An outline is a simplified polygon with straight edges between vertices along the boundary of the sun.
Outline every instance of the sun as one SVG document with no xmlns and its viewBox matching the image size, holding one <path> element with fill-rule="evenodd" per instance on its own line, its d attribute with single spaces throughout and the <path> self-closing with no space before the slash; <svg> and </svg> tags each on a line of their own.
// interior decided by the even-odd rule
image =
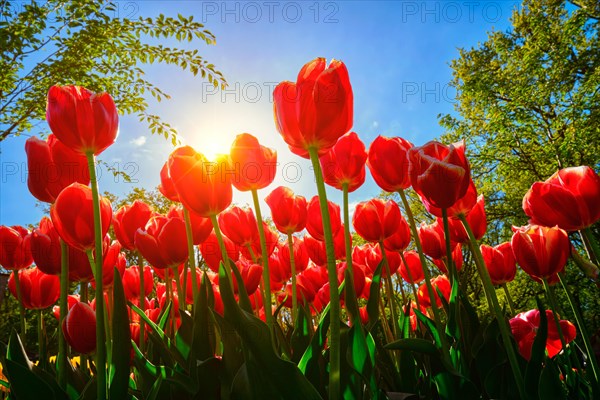
<svg viewBox="0 0 600 400">
<path fill-rule="evenodd" d="M 194 138 L 192 145 L 197 151 L 201 153 L 210 161 L 215 161 L 219 155 L 229 154 L 232 141 L 228 136 L 224 135 L 203 135 Z"/>
</svg>

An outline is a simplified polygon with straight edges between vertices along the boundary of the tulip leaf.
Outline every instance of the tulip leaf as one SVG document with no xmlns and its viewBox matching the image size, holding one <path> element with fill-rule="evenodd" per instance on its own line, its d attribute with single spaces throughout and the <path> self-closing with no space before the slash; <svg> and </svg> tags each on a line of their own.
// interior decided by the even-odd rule
<svg viewBox="0 0 600 400">
<path fill-rule="evenodd" d="M 320 392 L 323 395 L 325 395 L 326 375 L 325 367 L 326 361 L 322 353 L 325 346 L 326 338 L 330 323 L 330 314 L 328 308 L 322 314 L 316 331 L 312 338 L 310 344 L 307 348 L 298 364 L 299 369 Z"/>
<path fill-rule="evenodd" d="M 381 261 L 374 272 L 370 288 L 370 293 L 369 298 L 367 303 L 368 325 L 369 332 L 373 327 L 379 318 L 379 307 L 380 291 L 380 287 L 382 272 L 384 261 Z"/>
<path fill-rule="evenodd" d="M 353 324 L 361 324 L 359 308 L 353 280 L 350 274 L 350 266 L 347 267 L 344 273 L 345 291 L 344 290 L 346 309 Z"/>
<path fill-rule="evenodd" d="M 560 378 L 561 373 L 555 361 L 549 358 L 545 361 L 545 366 L 540 375 L 539 386 L 539 399 L 542 400 L 553 398 L 567 398 L 567 393 L 566 388 Z"/>
<path fill-rule="evenodd" d="M 433 337 L 435 344 L 438 349 L 442 348 L 440 333 L 439 333 L 435 324 L 431 319 L 426 316 L 419 310 L 415 308 L 414 312 L 418 320 L 422 322 Z"/>
<path fill-rule="evenodd" d="M 459 281 L 456 277 L 452 286 L 448 306 L 448 318 L 446 326 L 445 333 L 456 340 L 460 340 L 461 336 L 460 306 L 459 295 L 458 297 L 459 289 Z M 440 294 L 438 294 L 442 300 L 443 300 L 443 296 Z"/>
<path fill-rule="evenodd" d="M 300 360 L 311 342 L 311 335 L 313 331 L 312 326 L 310 313 L 304 306 L 300 306 L 297 313 L 294 327 L 291 336 L 292 361 L 297 364 Z"/>
<path fill-rule="evenodd" d="M 300 372 L 296 365 L 282 359 L 275 353 L 271 341 L 271 336 L 268 326 L 252 314 L 242 310 L 235 300 L 228 271 L 221 265 L 219 271 L 219 283 L 222 298 L 225 309 L 225 319 L 230 321 L 256 362 L 257 368 L 269 378 L 267 382 L 283 397 L 287 399 L 321 399 L 320 395 L 310 383 Z"/>
<path fill-rule="evenodd" d="M 109 381 L 109 398 L 114 399 L 129 399 L 128 392 L 130 370 L 129 366 L 131 350 L 131 340 L 129 319 L 123 285 L 121 279 L 115 279 L 113 289 L 113 301 L 112 322 L 113 336 L 113 340 L 108 377 Z M 115 277 L 119 276 L 117 269 L 115 268 Z M 140 332 L 141 336 L 145 332 Z"/>
<path fill-rule="evenodd" d="M 370 397 L 375 399 L 379 398 L 383 398 L 381 393 L 378 387 L 375 375 L 375 342 L 370 334 L 365 335 L 363 326 L 359 323 L 352 326 L 348 332 L 348 347 L 346 353 L 346 360 L 355 371 L 362 377 L 364 385 L 368 388 L 371 395 Z"/>
<path fill-rule="evenodd" d="M 235 263 L 230 258 L 229 263 L 237 282 L 239 304 L 242 310 L 252 313 L 252 308 L 250 300 L 246 290 L 243 278 L 240 272 Z"/>
<path fill-rule="evenodd" d="M 211 348 L 211 343 L 208 332 L 209 332 L 209 320 L 208 297 L 209 287 L 212 292 L 212 287 L 205 273 L 203 277 L 200 287 L 199 293 L 195 295 L 194 306 L 193 329 L 192 354 L 192 358 L 191 362 L 195 364 L 196 360 L 205 360 L 215 355 Z"/>
<path fill-rule="evenodd" d="M 409 338 L 410 336 L 410 312 L 412 308 L 412 305 L 410 301 L 408 304 L 404 306 L 404 310 L 400 313 L 399 317 L 399 321 L 400 333 L 401 334 L 403 338 Z"/>
<path fill-rule="evenodd" d="M 545 357 L 546 344 L 548 332 L 548 324 L 545 309 L 540 299 L 536 297 L 537 304 L 540 314 L 540 323 L 531 350 L 531 357 L 527 365 L 525 372 L 525 389 L 527 394 L 532 398 L 536 398 L 538 393 L 540 378 L 542 372 L 543 364 Z"/>
<path fill-rule="evenodd" d="M 439 356 L 439 352 L 438 349 L 432 342 L 425 339 L 417 338 L 408 338 L 406 339 L 401 339 L 386 345 L 385 348 L 389 350 L 403 350 L 412 351 L 423 354 L 433 356 Z"/>
</svg>

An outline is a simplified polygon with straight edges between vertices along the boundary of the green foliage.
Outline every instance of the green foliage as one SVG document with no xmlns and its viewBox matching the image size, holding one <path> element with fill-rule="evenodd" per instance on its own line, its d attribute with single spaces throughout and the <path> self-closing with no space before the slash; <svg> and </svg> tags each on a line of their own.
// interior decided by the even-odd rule
<svg viewBox="0 0 600 400">
<path fill-rule="evenodd" d="M 141 65 L 146 64 L 161 63 L 174 66 L 206 79 L 216 87 L 226 87 L 226 81 L 220 72 L 194 49 L 164 46 L 165 42 L 178 44 L 199 42 L 209 45 L 217 43 L 214 35 L 190 16 L 145 18 L 137 15 L 137 3 L 101 2 L 90 0 L 76 1 L 16 2 L 0 0 L 0 71 L 0 141 L 11 135 L 18 135 L 37 127 L 44 119 L 47 90 L 53 85 L 77 84 L 94 91 L 106 91 L 113 96 L 121 114 L 135 114 L 151 131 L 177 143 L 176 130 L 158 116 L 148 112 L 147 94 L 159 102 L 170 97 L 147 79 Z"/>
</svg>

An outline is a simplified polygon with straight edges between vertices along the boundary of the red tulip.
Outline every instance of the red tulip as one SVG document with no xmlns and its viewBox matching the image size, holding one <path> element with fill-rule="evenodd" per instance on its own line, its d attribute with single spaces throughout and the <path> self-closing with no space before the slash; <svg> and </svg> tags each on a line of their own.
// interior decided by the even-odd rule
<svg viewBox="0 0 600 400">
<path fill-rule="evenodd" d="M 408 150 L 413 147 L 413 144 L 406 140 L 399 137 L 388 138 L 383 136 L 378 136 L 372 143 L 369 149 L 367 165 L 376 183 L 384 190 L 388 192 L 394 192 L 408 188 L 411 184 L 408 172 L 409 165 L 408 156 Z"/>
<path fill-rule="evenodd" d="M 343 191 L 343 186 L 347 185 L 348 192 L 353 192 L 363 184 L 365 180 L 365 164 L 367 157 L 364 144 L 355 132 L 350 132 L 339 138 L 336 144 L 327 152 L 322 155 L 319 160 L 323 173 L 324 183 Z"/>
<path fill-rule="evenodd" d="M 210 269 L 215 272 L 219 272 L 219 263 L 223 260 L 221 251 L 215 234 L 213 231 L 207 239 L 200 246 L 200 252 L 204 260 Z M 223 239 L 228 257 L 234 261 L 237 261 L 239 257 L 239 247 L 224 235 Z"/>
<path fill-rule="evenodd" d="M 51 134 L 46 141 L 33 137 L 26 140 L 25 149 L 27 156 L 28 167 L 27 184 L 32 195 L 42 202 L 53 203 L 60 192 L 66 187 L 75 182 L 81 183 L 85 185 L 89 184 L 90 180 L 86 157 L 70 148 L 57 139 L 55 135 Z"/>
<path fill-rule="evenodd" d="M 313 300 L 313 306 L 311 310 L 321 313 L 325 307 L 330 303 L 330 285 L 328 281 L 317 291 L 315 296 Z"/>
<path fill-rule="evenodd" d="M 168 171 L 179 198 L 185 207 L 203 217 L 209 217 L 217 215 L 231 204 L 232 198 L 231 174 L 229 161 L 226 157 L 221 157 L 212 162 L 189 146 L 185 146 L 174 150 L 169 157 L 168 166 Z"/>
<path fill-rule="evenodd" d="M 471 179 L 467 190 L 461 198 L 457 199 L 453 205 L 447 209 L 448 216 L 452 219 L 458 219 L 459 215 L 468 215 L 476 205 L 478 201 L 477 189 L 473 181 Z M 421 200 L 428 212 L 439 218 L 443 218 L 442 209 L 431 204 L 427 198 L 420 196 Z"/>
<path fill-rule="evenodd" d="M 87 303 L 79 302 L 71 307 L 63 323 L 62 328 L 65 338 L 74 351 L 83 354 L 89 354 L 96 350 L 96 313 Z"/>
<path fill-rule="evenodd" d="M 45 274 L 35 267 L 12 272 L 9 278 L 8 287 L 12 295 L 17 299 L 16 285 L 14 281 L 14 274 L 19 272 L 19 279 L 21 291 L 21 298 L 23 306 L 28 309 L 41 310 L 52 306 L 58 300 L 60 293 L 60 280 L 58 276 Z"/>
<path fill-rule="evenodd" d="M 339 137 L 350 131 L 353 123 L 353 96 L 346 66 L 341 62 L 333 59 L 328 67 L 324 58 L 317 58 L 303 66 L 295 83 L 287 81 L 279 83 L 274 91 L 274 106 L 275 122 L 278 130 L 293 153 L 308 159 L 308 148 L 315 148 L 321 155 L 334 146 Z"/>
<path fill-rule="evenodd" d="M 574 231 L 588 227 L 600 219 L 600 176 L 591 168 L 587 166 L 564 168 L 557 172 L 544 182 L 538 182 L 534 183 L 523 199 L 523 209 L 527 215 L 531 217 L 530 223 L 550 227 L 557 226 L 567 231 Z"/>
<path fill-rule="evenodd" d="M 252 295 L 256 291 L 261 280 L 263 269 L 262 265 L 257 264 L 251 262 L 243 258 L 241 258 L 235 263 L 242 277 L 243 282 L 248 295 Z M 238 287 L 237 280 L 234 276 L 233 283 L 234 292 L 238 294 Z"/>
<path fill-rule="evenodd" d="M 192 242 L 195 246 L 205 241 L 213 230 L 212 221 L 208 218 L 203 217 L 199 215 L 192 211 L 188 211 L 189 215 L 192 233 Z M 181 207 L 172 206 L 167 214 L 167 217 L 178 217 L 185 221 L 185 218 L 183 210 Z"/>
<path fill-rule="evenodd" d="M 312 302 L 314 299 L 317 293 L 328 281 L 327 268 L 314 265 L 308 268 L 298 275 L 297 280 L 297 284 L 300 289 L 300 291 L 305 297 L 307 302 Z"/>
<path fill-rule="evenodd" d="M 558 281 L 558 273 L 563 271 L 570 254 L 570 242 L 567 233 L 563 230 L 557 227 L 551 228 L 533 225 L 530 225 L 518 228 L 513 227 L 514 232 L 511 242 L 512 250 L 516 261 L 527 274 L 533 279 L 539 282 L 543 279 L 547 279 L 549 283 L 554 283 Z"/>
<path fill-rule="evenodd" d="M 160 174 L 160 180 L 162 182 L 158 185 L 158 189 L 163 196 L 170 200 L 174 202 L 180 202 L 179 196 L 172 180 L 169 174 L 168 160 L 161 169 Z"/>
<path fill-rule="evenodd" d="M 259 237 L 258 232 L 257 223 L 253 210 L 247 207 L 243 208 L 237 206 L 233 206 L 219 214 L 218 219 L 219 225 L 224 235 L 233 241 L 237 246 L 245 246 L 250 245 Z"/>
<path fill-rule="evenodd" d="M 481 240 L 485 234 L 487 229 L 487 220 L 485 210 L 485 201 L 483 195 L 480 195 L 477 199 L 477 201 L 475 205 L 466 216 L 466 219 L 474 235 L 476 240 Z M 467 233 L 462 222 L 457 219 L 450 218 L 449 221 L 450 234 L 452 241 L 459 243 L 467 243 L 469 240 Z M 443 224 L 442 220 L 440 223 Z"/>
<path fill-rule="evenodd" d="M 416 331 L 418 319 L 414 310 L 418 309 L 420 312 L 426 316 L 429 316 L 425 307 L 422 306 L 418 307 L 415 301 L 411 301 L 409 315 L 410 327 L 412 331 Z M 403 306 L 403 313 L 406 314 L 406 310 L 407 306 L 407 305 Z"/>
<path fill-rule="evenodd" d="M 74 305 L 80 301 L 80 296 L 78 295 L 73 295 L 69 294 L 67 297 L 68 310 L 70 310 Z M 58 305 L 54 305 L 52 309 L 52 314 L 58 322 L 60 318 L 60 308 Z"/>
<path fill-rule="evenodd" d="M 53 224 L 62 239 L 71 246 L 82 251 L 90 250 L 94 248 L 95 239 L 94 230 L 92 191 L 90 187 L 77 183 L 73 183 L 62 191 L 58 196 L 55 202 L 50 209 L 50 213 Z M 100 210 L 102 238 L 106 235 L 110 226 L 112 215 L 112 210 L 110 201 L 100 195 Z"/>
<path fill-rule="evenodd" d="M 362 246 L 358 246 L 353 249 L 352 260 L 353 258 L 353 263 L 366 266 L 366 274 L 370 277 L 372 277 L 377 268 L 383 259 L 380 246 L 377 244 L 367 243 Z M 393 274 L 397 271 L 400 266 L 400 255 L 396 252 L 386 252 L 390 273 Z M 385 266 L 382 269 L 382 275 L 387 277 L 387 270 Z"/>
<path fill-rule="evenodd" d="M 105 246 L 103 258 L 103 272 L 102 276 L 103 280 L 103 287 L 106 289 L 112 287 L 114 280 L 114 268 L 116 267 L 121 278 L 126 268 L 126 260 L 125 256 L 121 251 L 121 244 L 117 241 L 113 241 L 109 246 Z M 92 281 L 92 285 L 95 289 L 95 281 Z"/>
<path fill-rule="evenodd" d="M 173 279 L 172 272 L 174 268 L 174 267 L 169 268 L 165 269 L 152 267 L 152 270 L 153 274 L 161 280 L 166 281 L 167 279 L 167 275 L 168 273 L 172 280 Z M 177 268 L 177 272 L 180 276 L 182 274 L 185 267 L 185 263 L 181 263 Z"/>
<path fill-rule="evenodd" d="M 309 257 L 317 266 L 325 266 L 327 262 L 326 250 L 324 241 L 317 240 L 309 235 L 304 236 L 305 247 Z M 336 259 L 339 260 L 345 259 L 345 240 L 343 227 L 338 232 L 334 237 L 334 250 Z"/>
<path fill-rule="evenodd" d="M 292 190 L 286 187 L 280 186 L 273 190 L 264 200 L 270 208 L 273 221 L 278 230 L 285 234 L 290 234 L 303 230 L 306 225 L 307 215 L 307 203 L 305 197 L 298 195 L 297 197 Z"/>
<path fill-rule="evenodd" d="M 32 264 L 33 260 L 30 241 L 31 237 L 28 230 L 20 226 L 6 227 L 8 226 L 0 226 L 0 265 L 8 270 L 19 270 L 27 267 Z"/>
<path fill-rule="evenodd" d="M 397 204 L 391 200 L 385 201 L 376 198 L 368 201 L 359 203 L 356 207 L 352 220 L 355 231 L 368 242 L 381 242 L 385 239 L 391 236 L 398 230 L 401 216 L 400 210 Z"/>
<path fill-rule="evenodd" d="M 308 215 L 306 227 L 307 230 L 312 237 L 318 240 L 324 241 L 324 232 L 322 216 L 321 214 L 318 196 L 314 196 L 310 201 L 307 208 Z M 328 200 L 328 207 L 330 219 L 332 236 L 336 236 L 341 227 L 340 210 L 340 206 Z"/>
<path fill-rule="evenodd" d="M 520 354 L 528 361 L 531 357 L 532 347 L 540 325 L 540 311 L 536 309 L 521 313 L 509 321 L 512 333 L 518 345 Z M 558 354 L 562 349 L 562 343 L 560 339 L 560 335 L 554 319 L 552 311 L 546 309 L 546 313 L 548 332 L 548 336 L 546 342 L 546 349 L 550 358 Z M 572 323 L 566 320 L 560 320 L 560 326 L 566 345 L 576 338 L 576 328 Z"/>
<path fill-rule="evenodd" d="M 402 262 L 398 271 L 404 280 L 409 283 L 420 283 L 424 278 L 423 268 L 421 263 L 420 258 L 417 252 L 411 250 L 403 253 L 403 257 L 406 263 Z"/>
<path fill-rule="evenodd" d="M 272 292 L 276 292 L 282 289 L 285 282 L 287 282 L 291 277 L 291 270 L 281 265 L 281 262 L 279 260 L 279 251 L 276 251 L 270 256 L 269 261 L 270 287 Z"/>
<path fill-rule="evenodd" d="M 144 230 L 138 229 L 135 236 L 135 246 L 149 263 L 156 268 L 168 268 L 176 266 L 184 262 L 188 259 L 188 253 L 185 223 L 181 218 L 175 216 L 170 218 L 165 216 L 158 215 L 150 219 L 146 225 Z"/>
<path fill-rule="evenodd" d="M 294 261 L 296 273 L 299 273 L 307 268 L 308 264 L 309 258 L 305 243 L 302 238 L 293 237 L 293 241 Z M 290 250 L 289 245 L 285 241 L 281 246 L 277 254 L 282 268 L 288 269 L 291 275 L 291 271 Z"/>
<path fill-rule="evenodd" d="M 437 307 L 442 307 L 442 302 L 439 297 L 438 290 L 439 290 L 446 301 L 448 302 L 451 291 L 451 287 L 450 282 L 445 275 L 439 275 L 431 280 L 431 284 L 432 284 Z M 417 293 L 419 300 L 420 305 L 424 307 L 430 307 L 432 303 L 431 302 L 428 290 L 426 285 L 424 282 L 419 288 Z"/>
<path fill-rule="evenodd" d="M 186 281 L 186 285 L 184 289 L 185 295 L 186 304 L 194 304 L 194 298 L 195 294 L 193 291 L 193 282 L 192 284 L 193 275 L 194 273 L 196 279 L 197 287 L 200 289 L 203 275 L 201 271 L 196 268 L 195 273 L 190 269 L 186 269 L 187 275 L 187 280 L 184 280 L 185 276 L 182 271 L 180 274 L 180 283 Z M 212 286 L 209 288 L 212 289 Z"/>
<path fill-rule="evenodd" d="M 140 269 L 138 265 L 134 265 L 125 269 L 122 279 L 125 296 L 129 302 L 130 301 L 136 304 L 139 303 L 140 291 Z M 152 270 L 149 266 L 144 266 L 143 270 L 144 272 L 144 297 L 149 296 L 152 292 L 154 285 Z"/>
<path fill-rule="evenodd" d="M 90 266 L 89 260 L 86 253 L 80 250 L 74 248 L 68 245 L 69 251 L 69 281 L 74 282 L 89 282 L 93 280 L 94 274 L 93 276 L 92 266 Z M 103 245 L 103 250 L 106 246 L 105 243 L 108 236 L 106 236 Z"/>
<path fill-rule="evenodd" d="M 241 191 L 245 191 L 256 190 L 264 188 L 271 184 L 275 178 L 277 162 L 277 154 L 275 150 L 260 145 L 256 137 L 247 133 L 237 135 L 231 147 L 230 154 L 232 165 L 235 172 L 235 176 L 232 182 L 237 189 Z"/>
<path fill-rule="evenodd" d="M 440 259 L 446 256 L 446 245 L 443 224 L 441 220 L 438 219 L 432 224 L 427 225 L 423 223 L 421 225 L 418 229 L 418 236 L 422 246 L 423 252 L 430 257 L 434 259 Z"/>
<path fill-rule="evenodd" d="M 249 248 L 248 246 L 240 247 L 240 252 L 246 259 L 251 260 L 253 254 L 256 258 L 259 263 L 262 259 L 262 250 L 260 241 L 260 237 L 257 235 L 252 243 Z M 265 236 L 265 240 L 267 255 L 270 256 L 273 252 L 277 246 L 279 241 L 279 237 L 278 233 L 273 231 L 267 223 L 263 221 L 263 229 Z M 249 250 L 250 247 L 252 250 L 252 254 Z"/>
<path fill-rule="evenodd" d="M 123 206 L 115 212 L 113 219 L 113 228 L 117 239 L 124 248 L 128 250 L 135 250 L 135 234 L 138 229 L 143 229 L 146 225 L 148 221 L 153 215 L 152 207 L 140 200 L 135 200 L 132 204 Z"/>
<path fill-rule="evenodd" d="M 516 274 L 516 266 L 511 244 L 510 242 L 506 242 L 494 247 L 486 245 L 481 245 L 480 248 L 484 261 L 489 273 L 491 280 L 494 285 L 501 285 L 512 281 Z"/>
<path fill-rule="evenodd" d="M 52 131 L 57 138 L 68 147 L 80 153 L 86 153 L 90 152 L 97 155 L 114 143 L 118 133 L 119 124 L 117 110 L 113 100 L 109 94 L 105 93 L 96 94 L 82 87 L 76 86 L 54 86 L 49 89 L 46 113 L 46 119 Z"/>
<path fill-rule="evenodd" d="M 362 266 L 353 263 L 352 267 L 354 283 L 354 291 L 357 296 L 363 292 L 365 284 L 365 273 Z M 338 282 L 340 285 L 345 278 L 345 272 L 347 268 L 347 262 L 342 262 L 337 264 L 337 274 Z"/>
<path fill-rule="evenodd" d="M 464 153 L 464 146 L 462 142 L 447 146 L 435 141 L 431 141 L 421 147 L 413 147 L 408 151 L 409 165 L 409 174 L 412 186 L 421 197 L 426 199 L 432 206 L 440 208 L 450 208 L 466 193 L 470 183 L 470 168 Z"/>
<path fill-rule="evenodd" d="M 404 251 L 410 243 L 411 239 L 411 234 L 409 226 L 405 219 L 400 215 L 398 222 L 398 227 L 394 233 L 383 241 L 385 249 L 389 251 L 398 252 Z"/>
<path fill-rule="evenodd" d="M 452 257 L 453 261 L 456 271 L 461 271 L 463 264 L 463 260 L 462 249 L 460 244 L 455 244 L 452 253 Z M 447 261 L 446 263 L 447 257 L 445 256 L 440 259 L 433 259 L 433 262 L 440 271 L 445 274 L 448 274 Z"/>
</svg>

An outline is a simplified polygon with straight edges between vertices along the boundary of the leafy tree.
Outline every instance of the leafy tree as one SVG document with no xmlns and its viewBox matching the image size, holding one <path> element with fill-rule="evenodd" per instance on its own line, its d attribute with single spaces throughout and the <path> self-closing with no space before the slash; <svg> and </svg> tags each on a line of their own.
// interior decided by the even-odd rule
<svg viewBox="0 0 600 400">
<path fill-rule="evenodd" d="M 57 84 L 78 84 L 95 91 L 106 91 L 112 95 L 121 113 L 135 115 L 153 131 L 177 142 L 176 130 L 158 116 L 149 113 L 146 93 L 158 101 L 170 97 L 146 78 L 142 65 L 156 62 L 173 65 L 206 79 L 214 85 L 224 87 L 226 82 L 221 73 L 211 64 L 199 55 L 198 49 L 168 47 L 161 43 L 203 42 L 208 45 L 216 44 L 215 36 L 200 23 L 194 21 L 192 16 L 167 17 L 162 14 L 155 18 L 136 16 L 135 2 L 124 6 L 112 1 L 100 2 L 92 0 L 72 1 L 57 0 L 22 2 L 0 0 L 0 71 L 0 142 L 11 135 L 18 135 L 34 128 L 44 119 L 46 94 L 50 86 Z"/>
</svg>

